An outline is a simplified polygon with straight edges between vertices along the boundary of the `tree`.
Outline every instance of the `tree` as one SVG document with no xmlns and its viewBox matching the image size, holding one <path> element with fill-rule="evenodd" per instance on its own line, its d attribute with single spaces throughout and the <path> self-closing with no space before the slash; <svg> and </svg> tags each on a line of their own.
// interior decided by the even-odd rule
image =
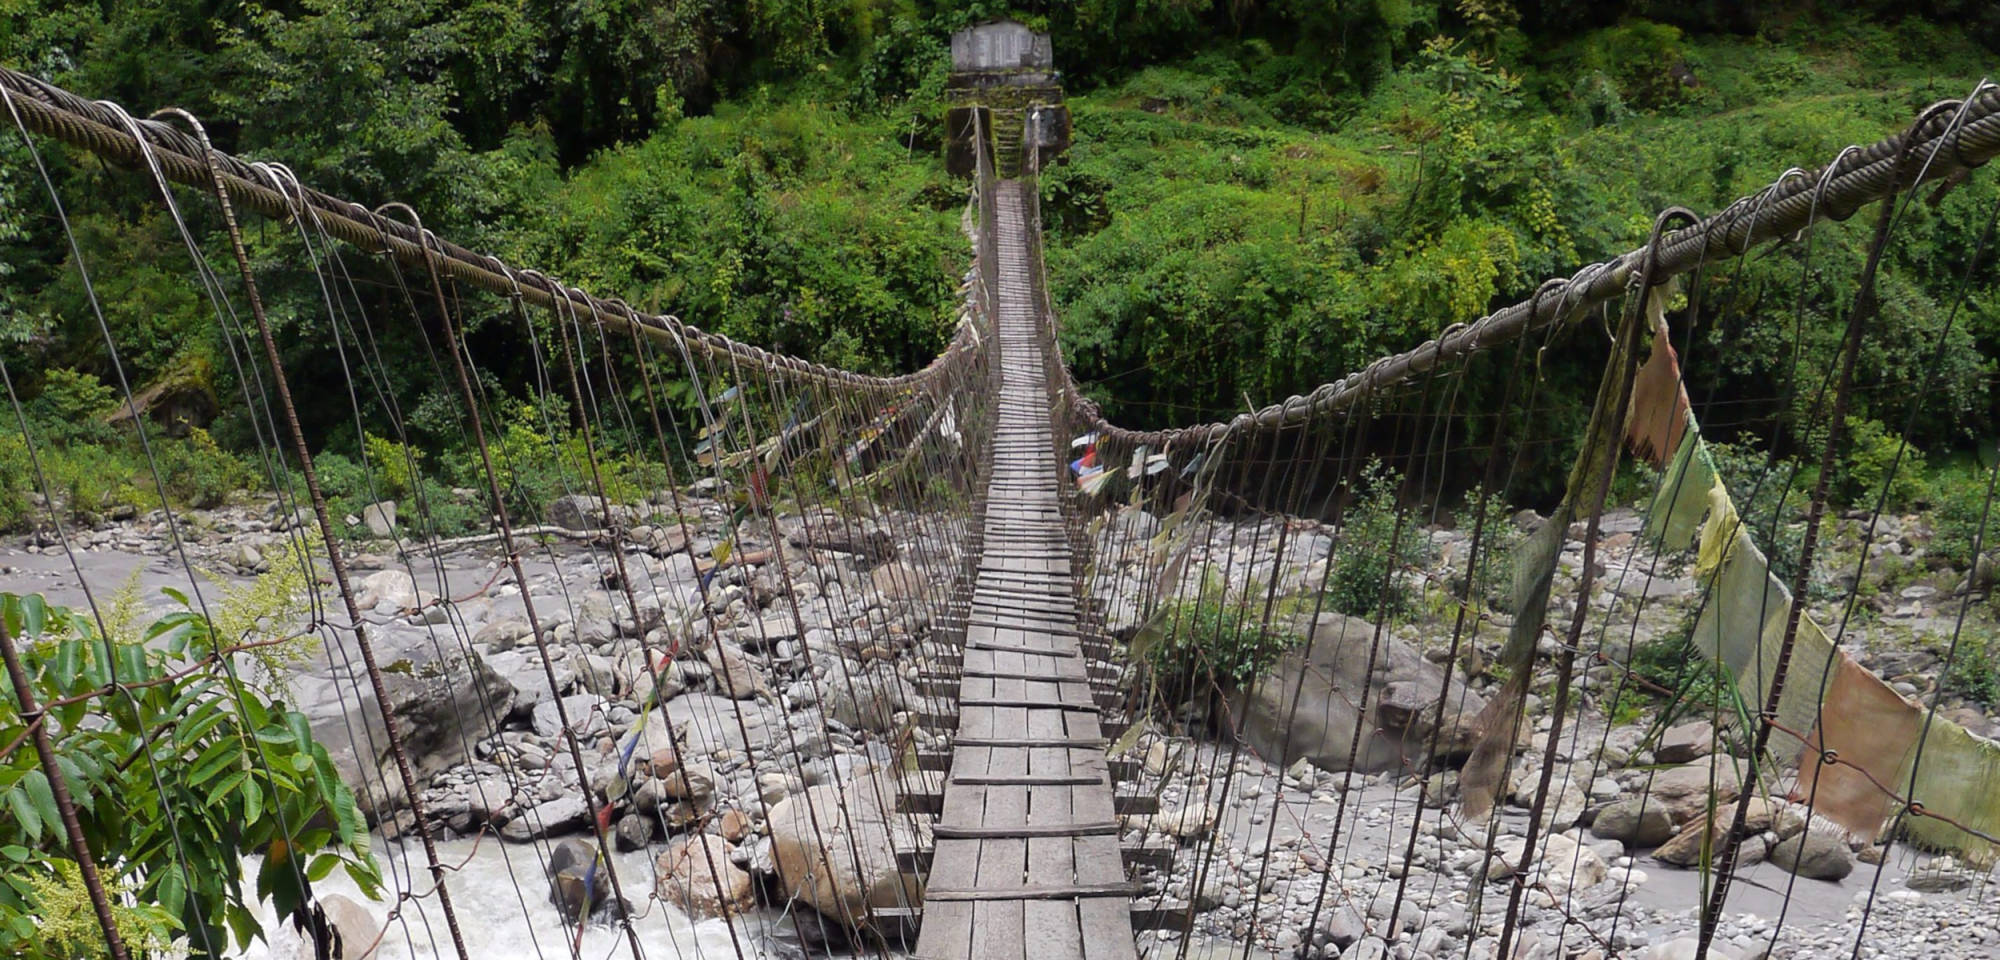
<svg viewBox="0 0 2000 960">
<path fill-rule="evenodd" d="M 300 640 L 260 628 L 289 574 L 232 598 L 213 621 L 187 606 L 187 597 L 167 590 L 184 607 L 137 629 L 119 612 L 135 605 L 119 603 L 101 622 L 33 595 L 0 594 L 0 621 L 17 647 L 55 746 L 55 760 L 104 883 L 115 898 L 119 932 L 137 952 L 152 952 L 184 936 L 193 957 L 227 953 L 231 933 L 240 948 L 262 932 L 251 906 L 267 900 L 281 917 L 310 906 L 310 884 L 339 868 L 370 893 L 381 884 L 363 817 L 324 747 L 313 739 L 306 717 L 242 676 L 243 661 L 297 652 Z M 97 956 L 103 942 L 21 705 L 9 684 L 1 697 L 0 795 L 0 861 L 0 953 L 27 958 Z M 240 862 L 253 852 L 265 858 L 252 891 L 243 890 Z"/>
</svg>

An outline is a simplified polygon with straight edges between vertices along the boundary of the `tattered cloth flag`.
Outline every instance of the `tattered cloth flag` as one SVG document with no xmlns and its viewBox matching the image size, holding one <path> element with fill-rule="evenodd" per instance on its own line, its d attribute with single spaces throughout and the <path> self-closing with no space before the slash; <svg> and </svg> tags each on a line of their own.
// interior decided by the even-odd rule
<svg viewBox="0 0 2000 960">
<path fill-rule="evenodd" d="M 1801 614 L 1786 682 L 1777 706 L 1774 731 L 1799 742 L 1794 761 L 1800 772 L 1791 798 L 1812 803 L 1815 812 L 1860 837 L 1872 840 L 1898 809 L 1896 795 L 1904 791 L 1930 815 L 1907 818 L 1904 832 L 1928 848 L 1953 851 L 1976 863 L 1990 863 L 2000 851 L 1952 822 L 1989 834 L 2000 833 L 2000 743 L 1976 736 L 1944 717 L 1930 717 L 1926 734 L 1925 711 L 1839 650 L 1818 623 Z M 1654 312 L 1652 356 L 1635 380 L 1626 429 L 1627 444 L 1664 471 L 1643 534 L 1666 550 L 1686 549 L 1699 533 L 1696 575 L 1711 591 L 1692 635 L 1693 646 L 1709 659 L 1727 666 L 1748 709 L 1761 710 L 1767 701 L 1792 601 L 1788 588 L 1772 575 L 1718 472 L 1692 415 L 1662 317 Z M 1821 762 L 1826 750 L 1840 762 Z"/>
<path fill-rule="evenodd" d="M 1512 757 L 1521 738 L 1523 713 L 1537 647 L 1546 623 L 1548 603 L 1561 550 L 1570 523 L 1583 515 L 1587 500 L 1600 505 L 1601 483 L 1617 460 L 1622 425 L 1615 422 L 1617 405 L 1627 395 L 1632 368 L 1629 343 L 1639 320 L 1629 309 L 1620 326 L 1628 333 L 1615 344 L 1603 374 L 1582 444 L 1569 473 L 1563 498 L 1543 524 L 1516 549 L 1513 556 L 1512 606 L 1515 614 L 1500 661 L 1509 678 L 1473 721 L 1479 736 L 1460 774 L 1462 813 L 1469 820 L 1485 820 L 1506 782 Z"/>
</svg>

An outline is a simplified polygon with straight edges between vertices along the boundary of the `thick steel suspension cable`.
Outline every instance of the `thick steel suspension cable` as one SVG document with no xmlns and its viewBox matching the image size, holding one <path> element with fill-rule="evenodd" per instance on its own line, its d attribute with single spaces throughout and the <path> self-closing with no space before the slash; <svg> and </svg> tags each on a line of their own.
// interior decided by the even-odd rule
<svg viewBox="0 0 2000 960">
<path fill-rule="evenodd" d="M 92 102 L 57 86 L 0 66 L 0 88 L 6 88 L 27 130 L 88 150 L 118 164 L 137 167 L 153 163 L 164 178 L 208 192 L 218 177 L 232 201 L 277 219 L 289 218 L 299 204 L 311 208 L 324 231 L 366 250 L 381 249 L 404 264 L 437 269 L 440 273 L 505 296 L 517 294 L 533 305 L 552 308 L 559 302 L 580 313 L 596 311 L 609 326 L 634 328 L 661 342 L 682 342 L 695 352 L 781 367 L 793 375 L 869 392 L 887 393 L 936 379 L 954 355 L 976 348 L 971 334 L 962 325 L 947 348 L 921 371 L 894 376 L 872 376 L 782 355 L 695 327 L 669 315 L 650 314 L 534 274 L 520 273 L 495 257 L 481 254 L 355 203 L 302 186 L 292 195 L 273 186 L 254 164 L 218 151 L 205 151 L 199 141 L 169 124 L 151 120 L 126 123 L 124 111 L 112 104 Z"/>
<path fill-rule="evenodd" d="M 1407 382 L 1442 363 L 1457 361 L 1608 302 L 1622 294 L 1649 254 L 1656 283 L 1686 273 L 1718 254 L 1738 255 L 1760 245 L 1790 236 L 1820 219 L 1844 220 L 1868 204 L 1983 165 L 2000 153 L 2000 89 L 1987 84 L 1965 100 L 1959 112 L 1928 110 L 1906 130 L 1865 147 L 1850 147 L 1806 178 L 1789 171 L 1758 192 L 1738 199 L 1719 213 L 1663 235 L 1655 244 L 1581 267 L 1569 277 L 1551 280 L 1560 295 L 1538 295 L 1452 329 L 1414 349 L 1382 358 L 1301 398 L 1296 396 L 1225 421 L 1163 430 L 1131 430 L 1108 422 L 1063 367 L 1069 399 L 1094 429 L 1122 440 L 1159 447 L 1171 442 L 1197 445 L 1218 440 L 1233 429 L 1261 432 L 1299 426 L 1307 409 L 1347 411 L 1387 385 Z M 1935 159 L 1908 184 L 1898 184 L 1897 165 L 1904 152 L 1921 152 Z"/>
</svg>

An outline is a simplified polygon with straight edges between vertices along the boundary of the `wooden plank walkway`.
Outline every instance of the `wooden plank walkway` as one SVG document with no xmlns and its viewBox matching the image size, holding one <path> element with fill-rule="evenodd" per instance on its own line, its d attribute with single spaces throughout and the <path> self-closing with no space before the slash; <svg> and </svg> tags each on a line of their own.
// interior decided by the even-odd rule
<svg viewBox="0 0 2000 960">
<path fill-rule="evenodd" d="M 959 693 L 959 723 L 936 837 L 917 958 L 939 960 L 1137 960 L 1130 911 L 1134 891 L 1125 874 L 1102 731 L 1076 624 L 1069 546 L 1063 527 L 1059 485 L 1068 481 L 1058 439 L 1053 435 L 1022 186 L 1017 180 L 996 184 L 998 338 L 1001 380 L 985 530 L 985 550 L 973 593 Z"/>
</svg>

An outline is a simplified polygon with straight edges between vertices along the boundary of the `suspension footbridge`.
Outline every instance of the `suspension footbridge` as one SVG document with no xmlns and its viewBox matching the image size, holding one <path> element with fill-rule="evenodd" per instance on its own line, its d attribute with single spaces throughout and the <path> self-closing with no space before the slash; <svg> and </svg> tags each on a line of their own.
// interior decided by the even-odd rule
<svg viewBox="0 0 2000 960">
<path fill-rule="evenodd" d="M 1218 423 L 1139 431 L 1106 421 L 1068 371 L 1043 275 L 1037 173 L 1071 138 L 1061 94 L 1030 38 L 994 38 L 1018 64 L 954 78 L 950 162 L 971 177 L 962 317 L 948 349 L 921 371 L 878 378 L 773 353 L 450 243 L 397 203 L 373 210 L 311 189 L 280 164 L 229 157 L 178 110 L 140 119 L 13 71 L 0 72 L 8 118 L 62 216 L 47 165 L 89 153 L 133 171 L 180 226 L 195 280 L 228 331 L 278 523 L 259 522 L 263 553 L 299 557 L 315 598 L 292 624 L 242 624 L 190 668 L 221 684 L 184 705 L 245 703 L 234 667 L 281 640 L 315 637 L 331 711 L 301 716 L 368 818 L 339 855 L 400 863 L 371 942 L 336 947 L 307 870 L 282 854 L 319 826 L 295 824 L 260 852 L 260 871 L 294 874 L 307 939 L 337 957 L 395 948 L 432 956 L 901 952 L 928 959 L 1110 960 L 1186 950 L 1196 937 L 1325 957 L 1371 942 L 1400 956 L 1632 956 L 1674 918 L 1639 919 L 1630 851 L 1692 846 L 1705 883 L 1681 897 L 1691 956 L 1721 955 L 1732 894 L 1787 908 L 1815 837 L 1890 857 L 1897 844 L 1989 868 L 2000 829 L 2000 746 L 1942 713 L 1937 691 L 1900 692 L 1855 660 L 1845 618 L 1822 626 L 1804 602 L 1817 533 L 1806 534 L 1801 572 L 1777 571 L 1715 473 L 1681 369 L 1702 360 L 1668 323 L 1670 281 L 1691 300 L 1731 260 L 1803 238 L 1867 211 L 1866 259 L 1818 265 L 1849 283 L 1842 356 L 1860 351 L 1877 305 L 1876 267 L 1919 189 L 1969 176 L 2000 150 L 2000 91 L 1987 85 L 1707 217 L 1667 210 L 1643 247 L 1545 284 L 1527 298 L 1317 389 Z M 330 375 L 285 368 L 279 334 L 337 338 L 356 420 L 400 426 L 401 411 L 367 387 L 374 329 L 390 322 L 422 328 L 441 387 L 481 454 L 492 532 L 445 545 L 384 525 L 392 556 L 357 561 L 355 527 L 329 511 L 291 394 Z M 1634 682 L 1615 640 L 1638 631 L 1668 581 L 1685 581 L 1693 649 L 1725 679 L 1705 743 L 1637 748 L 1590 710 Z M 1443 610 L 1419 625 L 1388 608 L 1336 614 L 1324 604 L 1342 555 L 1445 537 L 1417 508 L 1456 480 L 1479 480 L 1455 581 L 1425 586 Z M 110 672 L 42 705 L 31 688 L 70 631 L 115 655 L 104 616 L 9 621 L 4 642 L 23 734 L 7 751 L 55 788 L 77 780 L 56 742 L 90 727 L 57 707 L 110 704 L 150 685 Z M 110 956 L 130 956 L 117 909 L 186 898 L 188 851 L 163 843 L 158 861 L 106 848 L 101 813 L 62 788 L 35 849 L 80 866 Z M 531 389 L 565 400 L 582 428 L 568 453 L 508 446 L 467 320 L 516 324 L 540 375 Z M 1487 500 L 1511 487 L 1523 442 L 1576 441 L 1562 502 L 1509 552 L 1505 611 L 1478 596 Z M 1612 347 L 1581 438 L 1508 436 L 1537 429 L 1535 357 L 1584 325 L 1602 325 Z M 496 944 L 468 917 L 461 865 L 498 848 L 524 917 L 555 903 L 555 935 Z M 273 325 L 237 211 L 261 213 L 286 239 L 263 251 L 321 279 L 322 300 Z M 198 534 L 167 510 L 163 577 L 189 580 L 191 615 L 213 622 Z M 88 531 L 72 528 L 51 486 L 37 556 L 67 557 L 83 591 Z M 1661 479 L 1639 520 L 1606 501 L 1622 457 L 1645 459 Z M 571 496 L 522 509 L 509 479 L 538 455 L 557 460 Z M 1851 362 L 1815 377 L 1831 459 L 1853 388 Z M 606 483 L 615 445 L 664 472 L 658 493 L 626 495 Z M 1394 523 L 1358 530 L 1348 512 L 1388 466 Z M 1878 866 L 1841 945 L 1860 953 L 1885 869 Z M 208 756 L 144 752 L 163 787 Z M 1165 643 L 1187 661 L 1174 684 L 1134 657 Z M 1500 373 L 1506 394 L 1473 401 L 1461 393 L 1472 367 Z M 1730 879 L 1766 858 L 1793 864 L 1746 895 Z M 723 920 L 724 935 L 658 927 L 668 913 Z M 221 927 L 188 923 L 194 950 L 232 953 Z M 1265 644 L 1261 673 L 1206 659 Z M 1612 835 L 1605 812 L 1623 803 L 1646 834 Z M 229 240 L 218 253 L 187 226 L 195 210 Z M 1437 571 L 1408 562 L 1370 576 L 1422 583 Z M 277 781 L 251 755 L 229 787 Z M 451 550 L 492 550 L 483 568 L 444 560 Z M 1815 532 L 1827 511 L 1823 482 L 1806 507 Z M 1464 669 L 1484 644 L 1504 669 Z M 668 384 L 683 385 L 691 414 L 662 400 Z M 359 273 L 398 296 L 364 294 Z M 524 875 L 555 892 L 519 894 Z"/>
</svg>

